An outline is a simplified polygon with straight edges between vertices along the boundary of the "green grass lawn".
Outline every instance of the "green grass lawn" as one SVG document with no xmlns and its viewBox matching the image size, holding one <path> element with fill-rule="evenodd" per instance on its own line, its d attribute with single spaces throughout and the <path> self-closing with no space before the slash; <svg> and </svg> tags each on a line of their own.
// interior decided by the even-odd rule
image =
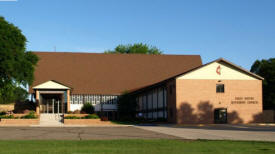
<svg viewBox="0 0 275 154">
<path fill-rule="evenodd" d="M 177 153 L 175 154 L 184 153 L 219 153 L 223 154 L 228 153 L 232 154 L 239 153 L 263 153 L 267 154 L 270 153 L 275 154 L 275 142 L 254 142 L 232 141 L 206 141 L 202 140 L 196 141 L 166 140 L 99 140 L 77 141 L 58 141 L 54 140 L 42 141 L 29 141 L 0 141 L 0 153 L 25 153 L 23 154 L 37 153 L 41 154 L 43 153 L 47 153 L 51 154 L 56 153 L 72 153 L 76 154 L 97 153 L 125 153 L 129 154 L 136 153 L 138 154 L 143 153 L 159 153 L 167 154 Z"/>
</svg>

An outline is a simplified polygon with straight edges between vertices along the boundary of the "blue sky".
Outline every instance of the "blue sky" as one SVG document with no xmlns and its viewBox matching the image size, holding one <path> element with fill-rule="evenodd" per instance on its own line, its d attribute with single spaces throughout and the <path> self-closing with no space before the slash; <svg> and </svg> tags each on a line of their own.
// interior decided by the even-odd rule
<svg viewBox="0 0 275 154">
<path fill-rule="evenodd" d="M 275 0 L 164 0 L 19 0 L 16 2 L 4 2 L 0 1 L 0 15 L 5 17 L 9 22 L 13 23 L 20 28 L 28 40 L 27 49 L 35 51 L 54 51 L 54 46 L 59 51 L 102 52 L 109 49 L 112 49 L 119 44 L 124 44 L 140 42 L 159 47 L 166 54 L 197 54 L 201 55 L 204 63 L 211 61 L 220 57 L 224 58 L 247 69 L 251 66 L 256 59 L 263 59 L 275 57 Z"/>
</svg>

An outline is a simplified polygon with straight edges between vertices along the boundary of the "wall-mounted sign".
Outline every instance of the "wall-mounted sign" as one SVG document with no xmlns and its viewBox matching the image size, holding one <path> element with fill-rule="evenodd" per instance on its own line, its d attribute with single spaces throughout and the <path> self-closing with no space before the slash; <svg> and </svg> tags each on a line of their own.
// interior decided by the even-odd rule
<svg viewBox="0 0 275 154">
<path fill-rule="evenodd" d="M 231 100 L 231 104 L 258 104 L 258 101 L 254 100 L 254 97 L 235 97 L 235 98 L 232 102 Z"/>
<path fill-rule="evenodd" d="M 216 73 L 219 75 L 221 75 L 221 66 L 219 65 L 216 69 Z"/>
</svg>

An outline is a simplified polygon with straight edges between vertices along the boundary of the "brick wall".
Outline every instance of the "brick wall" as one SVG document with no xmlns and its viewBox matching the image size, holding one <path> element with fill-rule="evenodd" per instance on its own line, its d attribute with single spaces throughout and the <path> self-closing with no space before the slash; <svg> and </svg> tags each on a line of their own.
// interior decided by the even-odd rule
<svg viewBox="0 0 275 154">
<path fill-rule="evenodd" d="M 99 119 L 64 119 L 64 124 L 67 125 L 116 125 L 114 124 L 109 121 L 102 121 Z"/>
<path fill-rule="evenodd" d="M 16 125 L 16 126 L 18 125 L 23 126 L 38 125 L 40 121 L 38 120 L 40 119 L 1 119 L 0 123 L 0 127 L 2 125 Z"/>
<path fill-rule="evenodd" d="M 176 79 L 176 97 L 177 119 L 177 123 L 214 123 L 214 108 L 227 108 L 228 123 L 248 123 L 259 122 L 261 121 L 260 116 L 262 113 L 262 80 L 223 80 L 219 82 L 219 80 L 206 80 Z M 216 93 L 216 84 L 221 83 L 225 85 L 225 93 Z"/>
<path fill-rule="evenodd" d="M 14 104 L 0 104 L 0 112 L 5 111 L 5 112 L 14 110 Z"/>
</svg>

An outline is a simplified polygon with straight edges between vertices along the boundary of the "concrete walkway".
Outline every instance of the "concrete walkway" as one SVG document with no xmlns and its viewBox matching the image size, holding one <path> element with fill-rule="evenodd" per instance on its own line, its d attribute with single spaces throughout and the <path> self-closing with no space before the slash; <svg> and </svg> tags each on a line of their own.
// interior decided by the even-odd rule
<svg viewBox="0 0 275 154">
<path fill-rule="evenodd" d="M 241 125 L 218 125 L 196 126 L 180 126 L 166 125 L 163 125 L 159 126 L 135 126 L 136 128 L 140 128 L 146 130 L 152 131 L 169 135 L 171 135 L 184 139 L 199 139 L 220 140 L 241 140 L 262 141 L 274 141 L 275 143 L 275 126 L 263 126 Z"/>
<path fill-rule="evenodd" d="M 62 120 L 62 114 L 40 114 L 40 124 L 38 125 L 43 126 L 61 126 L 65 125 L 61 122 Z"/>
</svg>

